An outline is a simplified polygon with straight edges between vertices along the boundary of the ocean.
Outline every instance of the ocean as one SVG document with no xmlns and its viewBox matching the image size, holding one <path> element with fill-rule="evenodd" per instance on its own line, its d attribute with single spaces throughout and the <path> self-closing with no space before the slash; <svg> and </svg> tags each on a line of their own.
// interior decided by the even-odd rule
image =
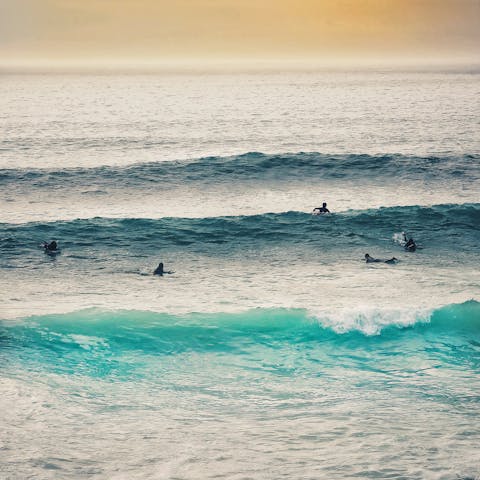
<svg viewBox="0 0 480 480">
<path fill-rule="evenodd" d="M 383 71 L 223 74 L 86 74 L 4 75 L 0 77 L 0 473 L 1 479 L 456 479 L 480 479 L 480 85 L 478 71 L 399 72 Z M 402 246 L 402 232 L 416 240 L 418 250 L 408 253 Z M 378 259 L 398 258 L 397 264 L 364 263 L 366 252 Z M 46 255 L 41 243 L 57 240 L 60 253 Z M 162 277 L 151 274 L 161 261 L 173 273 Z M 331 214 L 311 215 L 325 201 Z"/>
</svg>

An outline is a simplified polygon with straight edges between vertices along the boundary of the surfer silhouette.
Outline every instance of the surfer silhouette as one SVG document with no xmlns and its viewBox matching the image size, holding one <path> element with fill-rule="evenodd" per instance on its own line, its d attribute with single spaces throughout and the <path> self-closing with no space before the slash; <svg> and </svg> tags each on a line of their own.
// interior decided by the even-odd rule
<svg viewBox="0 0 480 480">
<path fill-rule="evenodd" d="M 378 259 L 371 257 L 367 252 L 365 255 L 365 259 L 366 263 L 382 263 L 393 264 L 397 262 L 399 260 L 394 257 L 391 257 L 393 258 L 386 260 L 382 259 Z"/>
<path fill-rule="evenodd" d="M 417 248 L 417 246 L 413 238 L 411 236 L 407 241 L 407 237 L 405 233 L 406 232 L 403 232 L 404 242 L 404 249 L 407 251 L 411 252 L 415 252 Z"/>
<path fill-rule="evenodd" d="M 49 243 L 45 242 L 43 242 L 43 246 L 45 250 L 46 251 L 53 252 L 58 250 L 58 246 L 56 241 L 54 240 Z"/>
<path fill-rule="evenodd" d="M 313 209 L 313 213 L 315 214 L 319 214 L 330 213 L 329 209 L 327 208 L 327 204 L 325 201 L 322 206 L 323 207 L 317 207 Z"/>
<path fill-rule="evenodd" d="M 172 274 L 175 272 L 171 271 L 165 271 L 164 269 L 164 265 L 161 261 L 158 266 L 154 271 L 153 274 L 156 275 L 162 276 L 165 274 Z"/>
</svg>

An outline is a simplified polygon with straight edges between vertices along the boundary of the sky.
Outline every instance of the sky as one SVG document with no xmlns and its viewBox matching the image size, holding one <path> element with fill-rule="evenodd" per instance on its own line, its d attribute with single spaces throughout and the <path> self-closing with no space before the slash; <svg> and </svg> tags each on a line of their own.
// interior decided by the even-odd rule
<svg viewBox="0 0 480 480">
<path fill-rule="evenodd" d="M 136 64 L 242 62 L 312 62 L 328 64 L 383 61 L 388 63 L 411 62 L 480 63 L 480 0 L 170 0 L 0 0 L 0 65 L 45 64 Z"/>
</svg>

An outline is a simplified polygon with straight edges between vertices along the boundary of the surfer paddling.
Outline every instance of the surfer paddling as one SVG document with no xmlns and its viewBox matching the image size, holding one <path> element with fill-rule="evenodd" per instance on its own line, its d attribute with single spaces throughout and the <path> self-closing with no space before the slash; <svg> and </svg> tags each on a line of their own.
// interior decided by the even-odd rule
<svg viewBox="0 0 480 480">
<path fill-rule="evenodd" d="M 365 259 L 366 263 L 381 263 L 394 264 L 399 260 L 394 257 L 391 257 L 393 258 L 386 260 L 382 259 L 378 259 L 371 257 L 367 252 L 365 255 Z"/>
</svg>

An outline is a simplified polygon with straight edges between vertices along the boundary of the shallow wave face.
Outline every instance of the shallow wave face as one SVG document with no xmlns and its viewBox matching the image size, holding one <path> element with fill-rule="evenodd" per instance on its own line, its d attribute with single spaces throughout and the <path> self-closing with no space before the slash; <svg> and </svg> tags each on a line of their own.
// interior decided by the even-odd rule
<svg viewBox="0 0 480 480">
<path fill-rule="evenodd" d="M 400 306 L 408 299 L 410 306 L 431 308 L 443 304 L 479 297 L 480 230 L 478 183 L 480 170 L 478 154 L 447 153 L 434 155 L 285 153 L 271 154 L 252 152 L 241 155 L 206 157 L 191 161 L 132 162 L 126 166 L 96 164 L 92 167 L 3 169 L 0 176 L 0 265 L 9 276 L 2 286 L 6 317 L 20 317 L 33 312 L 59 312 L 91 306 L 158 310 L 173 313 L 196 311 L 229 311 L 260 307 L 323 308 L 326 301 L 335 309 L 367 304 Z M 395 256 L 401 262 L 392 270 L 361 264 L 366 252 L 383 260 Z M 161 260 L 177 274 L 161 284 L 146 278 Z M 37 247 L 43 240 L 58 239 L 63 251 L 57 258 L 47 258 Z M 404 230 L 420 244 L 417 254 L 408 256 L 396 241 Z M 326 200 L 334 215 L 317 218 L 307 213 Z M 43 284 L 53 283 L 56 301 L 51 301 L 50 289 Z"/>
<path fill-rule="evenodd" d="M 87 168 L 4 169 L 0 170 L 0 185 L 12 183 L 24 184 L 28 187 L 46 188 L 56 185 L 60 179 L 66 187 L 93 185 L 101 187 L 116 186 L 127 187 L 132 185 L 142 187 L 149 182 L 155 183 L 166 182 L 174 186 L 179 183 L 196 183 L 211 184 L 222 182 L 234 183 L 240 181 L 255 180 L 259 182 L 271 180 L 288 182 L 299 179 L 303 181 L 309 178 L 364 178 L 374 174 L 386 177 L 398 176 L 413 179 L 421 175 L 433 177 L 438 176 L 468 177 L 478 173 L 479 155 L 433 156 L 418 157 L 397 154 L 383 155 L 353 154 L 331 155 L 314 152 L 306 152 L 275 154 L 266 154 L 259 152 L 251 152 L 240 155 L 225 157 L 211 157 L 201 158 L 195 161 L 169 161 L 144 163 L 121 167 L 115 166 L 103 166 Z"/>
<path fill-rule="evenodd" d="M 326 249 L 346 248 L 349 244 L 361 242 L 361 237 L 374 239 L 389 237 L 407 225 L 410 235 L 418 232 L 431 245 L 438 247 L 443 245 L 445 249 L 458 250 L 458 242 L 471 243 L 472 251 L 478 251 L 477 241 L 479 237 L 478 227 L 480 223 L 480 204 L 446 204 L 426 207 L 420 206 L 395 207 L 343 212 L 322 217 L 295 211 L 248 216 L 233 216 L 195 219 L 183 218 L 141 219 L 130 218 L 118 219 L 98 218 L 42 223 L 32 222 L 21 225 L 11 224 L 0 224 L 0 245 L 7 257 L 26 250 L 37 251 L 38 245 L 31 239 L 54 238 L 63 238 L 63 244 L 80 252 L 85 245 L 94 246 L 99 250 L 107 249 L 111 251 L 126 246 L 141 249 L 144 253 L 160 248 L 179 248 L 183 250 L 194 244 L 196 249 L 208 251 L 211 245 L 217 253 L 220 244 L 228 245 L 228 251 L 245 248 L 246 244 L 255 245 L 260 248 L 265 245 L 285 244 L 300 240 L 308 248 L 321 241 Z M 335 243 L 326 241 L 335 237 Z M 459 238 L 452 242 L 451 235 Z"/>
<path fill-rule="evenodd" d="M 176 316 L 151 312 L 86 310 L 69 314 L 34 317 L 0 324 L 0 357 L 3 364 L 1 410 L 3 432 L 0 456 L 6 478 L 49 478 L 90 476 L 101 478 L 336 478 L 468 478 L 478 474 L 479 455 L 475 440 L 478 436 L 480 353 L 480 303 L 472 301 L 431 311 L 308 312 L 304 310 L 254 310 L 237 314 L 195 314 Z"/>
<path fill-rule="evenodd" d="M 0 267 L 5 274 L 1 282 L 3 295 L 3 318 L 17 318 L 36 313 L 64 312 L 94 306 L 112 309 L 149 309 L 176 314 L 193 312 L 234 312 L 254 308 L 302 308 L 324 311 L 326 307 L 357 310 L 359 306 L 402 308 L 405 304 L 416 309 L 433 308 L 446 303 L 462 302 L 480 296 L 478 265 L 480 261 L 479 204 L 419 206 L 385 208 L 343 212 L 321 217 L 299 212 L 215 218 L 112 219 L 100 218 L 18 224 L 0 224 Z M 405 252 L 398 240 L 403 230 L 414 237 L 420 248 L 414 253 Z M 61 254 L 53 256 L 45 255 L 39 244 L 46 239 L 60 240 Z M 365 252 L 382 259 L 397 258 L 397 265 L 365 264 Z M 151 274 L 160 261 L 176 274 L 158 278 Z"/>
<path fill-rule="evenodd" d="M 331 210 L 338 211 L 407 205 L 427 205 L 443 203 L 478 203 L 478 182 L 480 178 L 480 159 L 479 155 L 408 156 L 396 154 L 384 155 L 351 154 L 333 155 L 311 152 L 272 154 L 250 153 L 228 157 L 211 157 L 188 161 L 161 161 L 123 166 L 100 166 L 88 168 L 0 169 L 0 221 L 20 223 L 39 219 L 43 221 L 64 219 L 89 218 L 93 216 L 145 218 L 237 216 L 296 210 L 309 211 L 323 201 L 329 201 Z"/>
</svg>

